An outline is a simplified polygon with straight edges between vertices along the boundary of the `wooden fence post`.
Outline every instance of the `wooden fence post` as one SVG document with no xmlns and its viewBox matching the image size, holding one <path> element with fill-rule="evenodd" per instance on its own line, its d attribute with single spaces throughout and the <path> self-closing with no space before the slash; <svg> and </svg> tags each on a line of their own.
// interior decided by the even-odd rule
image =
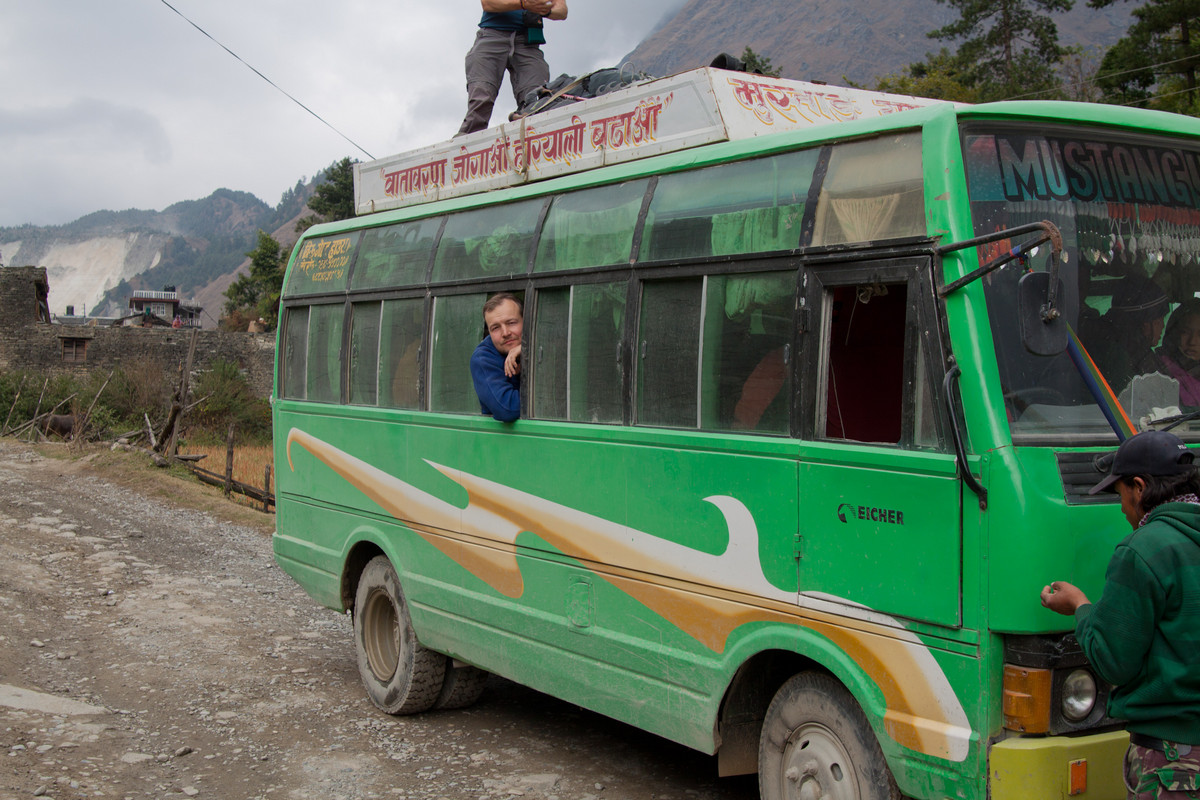
<svg viewBox="0 0 1200 800">
<path fill-rule="evenodd" d="M 224 490 L 225 497 L 230 496 L 232 487 L 233 477 L 234 445 L 234 424 L 230 423 L 227 439 L 227 453 Z"/>
<path fill-rule="evenodd" d="M 269 503 L 271 480 L 271 465 L 266 463 L 264 471 L 264 483 L 263 506 L 263 512 L 269 512 Z"/>
</svg>

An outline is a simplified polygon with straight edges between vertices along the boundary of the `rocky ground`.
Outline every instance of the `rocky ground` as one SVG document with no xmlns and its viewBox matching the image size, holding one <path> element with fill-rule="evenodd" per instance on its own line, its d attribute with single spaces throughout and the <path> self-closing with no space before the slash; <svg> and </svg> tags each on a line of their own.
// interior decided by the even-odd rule
<svg viewBox="0 0 1200 800">
<path fill-rule="evenodd" d="M 749 800 L 758 796 L 754 777 L 718 779 L 715 760 L 493 676 L 481 701 L 469 709 L 399 718 L 379 713 L 359 685 L 348 618 L 318 607 L 271 560 L 271 517 L 233 504 L 190 478 L 150 467 L 143 455 L 96 450 L 87 455 L 0 438 L 0 798 L 276 798 L 280 800 L 386 798 L 621 800 Z"/>
</svg>

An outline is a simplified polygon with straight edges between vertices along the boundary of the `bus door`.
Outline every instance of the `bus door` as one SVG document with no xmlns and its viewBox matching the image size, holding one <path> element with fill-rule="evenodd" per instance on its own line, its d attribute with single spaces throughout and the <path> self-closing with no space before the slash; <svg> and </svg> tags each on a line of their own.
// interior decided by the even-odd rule
<svg viewBox="0 0 1200 800">
<path fill-rule="evenodd" d="M 928 256 L 808 268 L 806 275 L 803 312 L 805 392 L 799 397 L 802 441 L 799 470 L 798 584 L 801 593 L 836 598 L 894 616 L 949 626 L 961 626 L 962 494 L 940 395 L 944 363 Z"/>
</svg>

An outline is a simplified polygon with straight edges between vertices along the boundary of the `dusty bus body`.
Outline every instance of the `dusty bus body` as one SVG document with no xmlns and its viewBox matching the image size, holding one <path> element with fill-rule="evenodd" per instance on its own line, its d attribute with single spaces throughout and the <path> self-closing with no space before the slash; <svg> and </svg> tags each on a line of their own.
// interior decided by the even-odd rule
<svg viewBox="0 0 1200 800">
<path fill-rule="evenodd" d="M 1175 305 L 1196 291 L 1200 125 L 1177 116 L 1079 104 L 958 105 L 705 69 L 646 84 L 356 168 L 357 219 L 313 227 L 295 247 L 284 288 L 274 411 L 279 479 L 276 560 L 321 604 L 353 612 L 360 672 L 372 701 L 394 714 L 471 704 L 490 671 L 716 756 L 723 775 L 758 771 L 762 797 L 1123 798 L 1119 764 L 1128 736 L 1105 713 L 1106 684 L 1089 669 L 1064 620 L 1039 607 L 1037 590 L 1051 578 L 1067 579 L 1098 596 L 1109 553 L 1128 527 L 1113 502 L 1086 496 L 1095 457 L 1130 432 L 1188 410 L 1178 381 L 1150 374 L 1113 387 L 1100 356 L 1102 322 L 1122 275 L 1155 279 Z M 495 291 L 512 291 L 525 301 L 521 419 L 508 425 L 480 415 L 466 364 L 481 336 L 481 302 Z M 1200 433 L 1187 421 L 1174 430 L 1193 442 Z"/>
</svg>

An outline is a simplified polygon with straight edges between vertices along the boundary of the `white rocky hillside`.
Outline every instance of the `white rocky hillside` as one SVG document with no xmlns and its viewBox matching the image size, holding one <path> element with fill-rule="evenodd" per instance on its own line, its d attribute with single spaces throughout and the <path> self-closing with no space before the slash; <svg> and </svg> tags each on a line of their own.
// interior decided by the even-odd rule
<svg viewBox="0 0 1200 800">
<path fill-rule="evenodd" d="M 122 310 L 95 308 L 104 294 L 124 280 L 128 281 L 158 265 L 162 257 L 162 247 L 171 238 L 167 235 L 132 232 L 121 236 L 102 236 L 75 242 L 54 242 L 43 248 L 35 258 L 27 257 L 28 250 L 20 240 L 0 243 L 5 264 L 15 266 L 45 266 L 49 279 L 49 305 L 54 315 L 65 315 L 68 306 L 73 306 L 75 314 L 115 315 Z"/>
</svg>

